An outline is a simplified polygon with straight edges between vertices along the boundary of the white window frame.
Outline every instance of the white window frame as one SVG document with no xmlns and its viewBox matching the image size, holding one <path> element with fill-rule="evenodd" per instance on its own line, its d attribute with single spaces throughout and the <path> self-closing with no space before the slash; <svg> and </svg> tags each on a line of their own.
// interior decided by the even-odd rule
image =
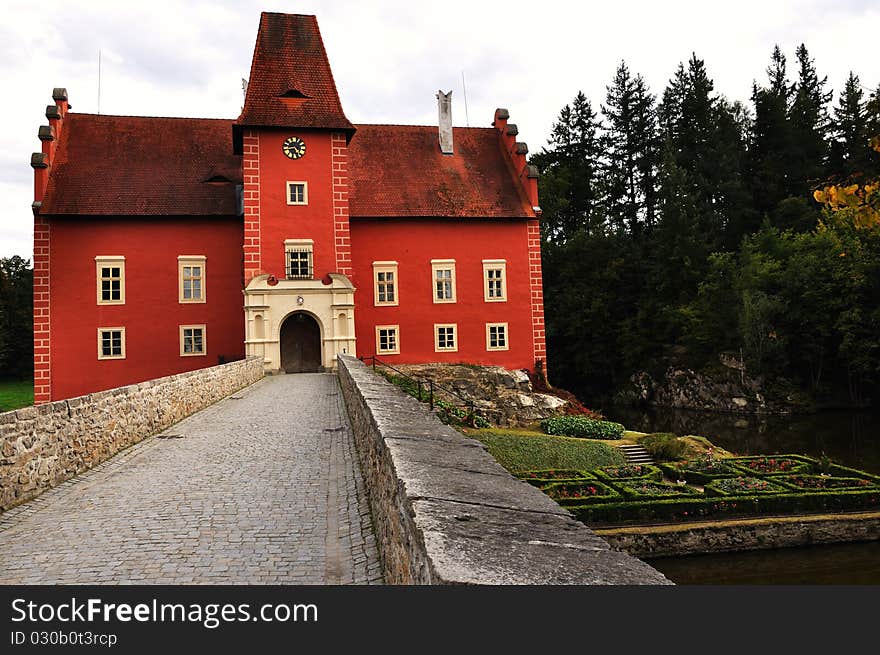
<svg viewBox="0 0 880 655">
<path fill-rule="evenodd" d="M 305 181 L 286 181 L 286 201 L 288 205 L 308 205 L 308 183 Z M 303 201 L 295 201 L 291 200 L 291 188 L 295 185 L 301 185 L 303 188 Z"/>
<path fill-rule="evenodd" d="M 457 328 L 457 324 L 434 324 L 434 342 L 435 352 L 458 352 L 459 337 Z M 441 347 L 440 342 L 440 328 L 447 329 L 452 328 L 452 336 L 454 345 L 451 347 Z"/>
<path fill-rule="evenodd" d="M 125 327 L 121 326 L 115 327 L 101 327 L 97 328 L 97 356 L 98 360 L 117 360 L 126 359 L 126 342 Z M 118 355 L 103 355 L 102 333 L 107 332 L 115 332 L 117 331 L 121 333 L 121 353 Z"/>
<path fill-rule="evenodd" d="M 432 281 L 432 296 L 434 304 L 448 304 L 457 302 L 456 277 L 456 261 L 453 259 L 431 259 Z M 451 292 L 451 298 L 438 298 L 437 287 L 437 272 L 441 270 L 451 270 L 450 280 Z"/>
<path fill-rule="evenodd" d="M 98 305 L 125 305 L 125 257 L 120 255 L 114 255 L 100 256 L 95 256 L 96 268 L 96 297 Z M 102 293 L 102 268 L 120 268 L 119 280 L 120 284 L 120 298 L 117 300 L 103 300 Z M 111 276 L 110 280 L 115 279 Z"/>
<path fill-rule="evenodd" d="M 207 345 L 206 324 L 188 324 L 188 325 L 179 325 L 179 337 L 180 357 L 190 357 L 207 356 Z M 202 336 L 202 350 L 199 352 L 185 352 L 185 329 L 200 329 Z"/>
<path fill-rule="evenodd" d="M 201 255 L 179 255 L 178 260 L 179 303 L 184 304 L 194 303 L 206 303 L 206 257 Z M 201 273 L 198 279 L 200 280 L 200 298 L 185 298 L 184 293 L 184 271 L 187 267 L 191 268 L 196 266 L 200 267 Z M 196 279 L 192 277 L 189 279 Z"/>
<path fill-rule="evenodd" d="M 376 339 L 376 355 L 383 355 L 400 354 L 400 330 L 399 325 L 377 325 L 375 329 Z M 394 330 L 395 334 L 395 349 L 381 349 L 381 342 L 380 335 L 382 330 Z"/>
<path fill-rule="evenodd" d="M 482 260 L 483 268 L 483 275 L 484 297 L 485 302 L 507 302 L 507 283 L 506 260 Z M 501 270 L 501 296 L 493 297 L 490 296 L 490 283 L 489 272 L 495 270 Z"/>
<path fill-rule="evenodd" d="M 373 269 L 373 274 L 374 306 L 399 306 L 399 285 L 398 262 L 394 261 L 375 261 L 372 263 Z M 394 297 L 394 301 L 379 301 L 379 273 L 392 273 L 394 277 L 392 282 L 393 286 Z"/>
<path fill-rule="evenodd" d="M 314 279 L 314 243 L 312 239 L 285 239 L 285 279 L 298 279 L 302 280 L 309 279 Z M 290 252 L 308 252 L 308 277 L 298 276 L 294 277 L 290 277 Z"/>
<path fill-rule="evenodd" d="M 505 351 L 509 350 L 510 341 L 509 326 L 507 322 L 501 322 L 497 323 L 486 323 L 486 351 Z M 504 346 L 491 346 L 491 328 L 493 327 L 497 328 L 502 327 L 504 331 Z"/>
</svg>

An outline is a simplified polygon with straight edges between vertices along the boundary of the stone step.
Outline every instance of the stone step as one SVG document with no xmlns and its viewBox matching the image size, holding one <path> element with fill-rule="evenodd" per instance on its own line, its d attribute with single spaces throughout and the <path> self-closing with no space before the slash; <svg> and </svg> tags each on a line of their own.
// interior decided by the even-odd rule
<svg viewBox="0 0 880 655">
<path fill-rule="evenodd" d="M 640 464 L 644 463 L 646 464 L 653 463 L 653 459 L 643 446 L 635 444 L 627 444 L 618 446 L 623 452 L 626 458 L 627 463 Z"/>
</svg>

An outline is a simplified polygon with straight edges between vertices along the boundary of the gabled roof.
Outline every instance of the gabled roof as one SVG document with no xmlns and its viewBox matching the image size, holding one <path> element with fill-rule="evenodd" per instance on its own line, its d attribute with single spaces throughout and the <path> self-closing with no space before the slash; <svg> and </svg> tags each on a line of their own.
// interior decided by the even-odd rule
<svg viewBox="0 0 880 655">
<path fill-rule="evenodd" d="M 261 18 L 243 110 L 236 122 L 236 126 L 270 126 L 337 129 L 352 133 L 355 129 L 344 114 L 315 16 L 271 13 L 263 12 Z"/>
<path fill-rule="evenodd" d="M 357 132 L 349 146 L 349 212 L 351 217 L 459 217 L 504 218 L 535 217 L 534 213 L 512 169 L 507 153 L 503 151 L 498 131 L 493 128 L 453 128 L 454 155 L 443 155 L 439 147 L 437 126 L 377 125 L 357 125 Z"/>
<path fill-rule="evenodd" d="M 235 185 L 241 182 L 241 158 L 233 154 L 231 120 L 141 117 L 71 113 L 66 116 L 40 213 L 45 214 L 119 215 L 238 215 Z"/>
</svg>

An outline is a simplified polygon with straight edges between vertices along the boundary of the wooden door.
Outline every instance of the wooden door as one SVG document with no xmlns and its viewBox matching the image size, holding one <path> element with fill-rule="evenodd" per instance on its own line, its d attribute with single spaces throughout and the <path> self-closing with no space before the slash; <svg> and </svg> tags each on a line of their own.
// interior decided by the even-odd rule
<svg viewBox="0 0 880 655">
<path fill-rule="evenodd" d="M 300 312 L 289 316 L 282 325 L 280 337 L 281 361 L 281 368 L 288 373 L 315 372 L 322 370 L 321 361 L 321 344 L 320 329 L 316 320 L 307 314 Z"/>
</svg>

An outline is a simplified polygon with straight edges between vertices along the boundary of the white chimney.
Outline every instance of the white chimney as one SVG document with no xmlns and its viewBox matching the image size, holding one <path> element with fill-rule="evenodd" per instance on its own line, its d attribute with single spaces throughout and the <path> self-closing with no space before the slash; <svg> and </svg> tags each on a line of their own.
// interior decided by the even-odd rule
<svg viewBox="0 0 880 655">
<path fill-rule="evenodd" d="M 438 100 L 439 122 L 439 140 L 441 152 L 449 155 L 453 155 L 453 137 L 451 107 L 451 101 L 452 91 L 444 94 L 440 89 L 436 96 Z"/>
</svg>

